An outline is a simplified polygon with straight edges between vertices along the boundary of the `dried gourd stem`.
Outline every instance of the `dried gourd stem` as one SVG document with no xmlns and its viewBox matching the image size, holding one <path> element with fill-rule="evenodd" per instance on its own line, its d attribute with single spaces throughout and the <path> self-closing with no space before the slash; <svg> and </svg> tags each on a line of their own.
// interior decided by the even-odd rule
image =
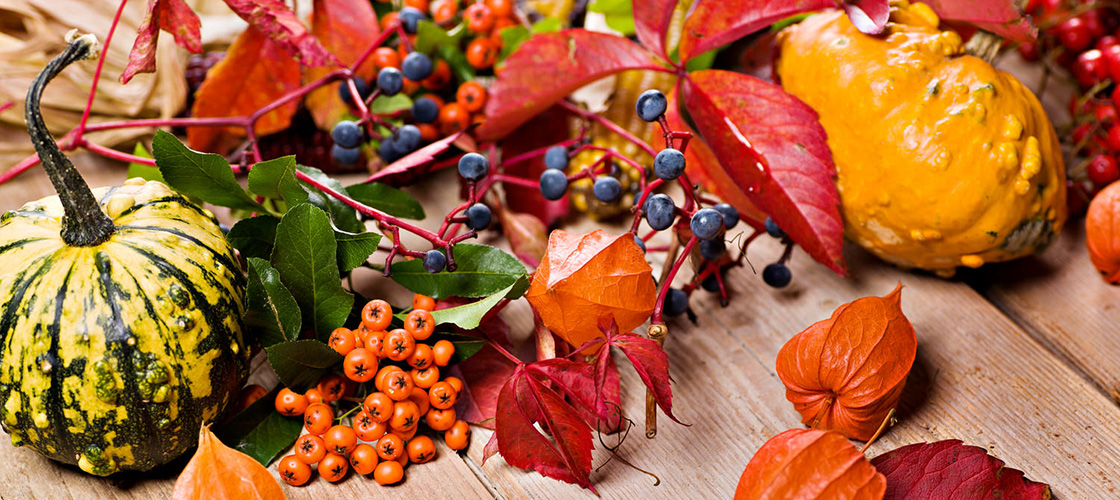
<svg viewBox="0 0 1120 500">
<path fill-rule="evenodd" d="M 816 429 L 825 415 L 827 414 L 830 408 L 836 399 L 836 395 L 832 394 L 826 401 L 817 413 L 814 418 L 809 425 L 810 428 Z"/>
<path fill-rule="evenodd" d="M 66 36 L 71 42 L 62 53 L 48 63 L 32 82 L 26 98 L 25 115 L 31 140 L 41 162 L 60 198 L 64 211 L 62 222 L 61 238 L 68 246 L 94 246 L 103 243 L 115 232 L 115 224 L 102 210 L 87 184 L 71 161 L 64 155 L 46 127 L 40 109 L 40 103 L 44 87 L 67 66 L 79 60 L 97 58 L 98 44 L 94 35 L 78 35 L 73 31 Z"/>
<path fill-rule="evenodd" d="M 886 416 L 878 429 L 859 451 L 863 453 L 877 440 L 888 427 L 893 425 L 895 422 L 894 416 L 896 411 L 895 409 L 891 409 Z"/>
<path fill-rule="evenodd" d="M 964 51 L 968 54 L 979 58 L 990 64 L 1000 52 L 1001 45 L 1003 41 L 1001 37 L 979 29 L 964 45 Z"/>
</svg>

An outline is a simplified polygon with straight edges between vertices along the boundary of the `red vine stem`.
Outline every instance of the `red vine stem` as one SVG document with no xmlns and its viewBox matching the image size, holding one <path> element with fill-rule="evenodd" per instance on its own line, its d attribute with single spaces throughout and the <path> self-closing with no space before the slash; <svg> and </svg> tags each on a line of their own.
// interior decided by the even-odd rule
<svg viewBox="0 0 1120 500">
<path fill-rule="evenodd" d="M 664 324 L 662 314 L 665 298 L 675 276 L 690 255 L 692 250 L 699 240 L 696 236 L 689 239 L 682 252 L 673 264 L 667 276 L 659 285 L 659 289 L 652 316 L 651 317 L 651 324 Z"/>
<path fill-rule="evenodd" d="M 627 140 L 633 143 L 651 156 L 655 156 L 657 152 L 646 142 L 638 138 L 628 131 L 606 118 L 585 110 L 566 100 L 561 100 L 558 104 L 563 108 L 571 112 L 584 119 L 596 122 Z"/>
<path fill-rule="evenodd" d="M 120 4 L 116 12 L 105 41 L 95 71 L 86 105 L 79 123 L 76 129 L 76 138 L 81 139 L 85 130 L 92 108 L 96 95 L 99 79 L 103 69 L 109 47 L 128 0 L 121 0 Z"/>
</svg>

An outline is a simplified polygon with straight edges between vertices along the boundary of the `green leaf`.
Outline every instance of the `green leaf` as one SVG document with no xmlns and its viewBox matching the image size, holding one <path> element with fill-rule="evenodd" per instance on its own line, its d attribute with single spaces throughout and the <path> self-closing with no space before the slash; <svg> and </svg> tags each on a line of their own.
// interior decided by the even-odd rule
<svg viewBox="0 0 1120 500">
<path fill-rule="evenodd" d="M 690 72 L 703 70 L 711 68 L 719 51 L 723 48 L 719 47 L 703 53 L 690 59 L 686 64 L 686 70 Z"/>
<path fill-rule="evenodd" d="M 404 110 L 410 109 L 413 104 L 412 98 L 402 93 L 391 96 L 380 95 L 373 100 L 370 104 L 369 109 L 371 113 L 377 115 L 392 114 Z"/>
<path fill-rule="evenodd" d="M 280 380 L 282 384 L 297 392 L 302 392 L 316 384 L 319 380 L 329 369 L 342 361 L 343 357 L 326 344 L 316 340 L 295 340 L 281 343 L 265 348 L 270 364 Z"/>
<path fill-rule="evenodd" d="M 499 63 L 504 61 L 518 49 L 522 43 L 529 39 L 532 35 L 528 28 L 521 25 L 516 25 L 503 28 L 500 32 L 500 36 L 503 42 L 498 59 Z"/>
<path fill-rule="evenodd" d="M 442 340 L 447 340 L 452 342 L 456 348 L 449 364 L 461 363 L 475 354 L 485 346 L 488 342 L 486 339 L 474 336 L 448 333 L 437 333 L 430 337 L 429 342 L 433 344 L 437 341 Z"/>
<path fill-rule="evenodd" d="M 347 272 L 361 265 L 376 251 L 382 237 L 379 233 L 370 232 L 352 233 L 335 229 L 335 234 L 337 245 L 337 256 L 340 272 Z"/>
<path fill-rule="evenodd" d="M 349 195 L 354 199 L 366 205 L 396 217 L 418 220 L 422 220 L 426 217 L 423 207 L 414 197 L 403 191 L 381 183 L 364 183 L 352 185 L 345 188 Z"/>
<path fill-rule="evenodd" d="M 446 45 L 437 46 L 437 51 L 440 57 L 448 63 L 457 81 L 463 82 L 475 79 L 475 69 L 470 65 L 462 51 L 456 46 Z"/>
<path fill-rule="evenodd" d="M 464 329 L 469 330 L 477 328 L 484 316 L 512 291 L 516 283 L 482 300 L 461 306 L 434 311 L 431 313 L 437 325 L 448 323 L 454 324 Z"/>
<path fill-rule="evenodd" d="M 167 184 L 157 167 L 135 162 L 130 162 L 128 166 L 127 178 L 141 178 L 145 180 L 154 180 Z M 138 142 L 134 148 L 133 155 L 142 158 L 152 158 L 142 143 Z"/>
<path fill-rule="evenodd" d="M 307 201 L 308 195 L 295 177 L 296 163 L 294 154 L 283 157 L 257 163 L 252 168 L 248 176 L 248 187 L 254 193 L 266 197 L 277 199 L 283 199 L 290 207 Z"/>
<path fill-rule="evenodd" d="M 358 219 L 356 210 L 340 201 L 305 183 L 300 182 L 308 194 L 308 202 L 329 214 L 331 220 L 338 228 L 351 232 L 361 232 L 365 230 L 364 224 Z M 328 176 L 318 169 L 297 164 L 297 169 L 319 182 L 344 195 L 348 195 L 347 191 L 340 182 Z"/>
<path fill-rule="evenodd" d="M 333 329 L 343 325 L 352 306 L 353 296 L 341 287 L 336 251 L 335 235 L 329 218 L 321 209 L 306 203 L 291 208 L 277 226 L 275 245 L 271 257 L 272 265 L 279 271 L 282 282 L 294 296 L 302 311 L 304 325 L 315 330 L 319 339 L 326 341 Z"/>
<path fill-rule="evenodd" d="M 562 22 L 557 18 L 544 18 L 533 24 L 531 30 L 533 34 L 541 33 L 558 32 L 562 30 Z"/>
<path fill-rule="evenodd" d="M 588 7 L 587 11 L 602 14 L 608 27 L 619 32 L 624 36 L 630 36 L 635 34 L 635 26 L 632 11 L 632 4 L 631 0 L 597 0 Z"/>
<path fill-rule="evenodd" d="M 246 258 L 254 257 L 269 260 L 273 249 L 277 225 L 281 219 L 268 215 L 260 215 L 255 217 L 240 219 L 230 230 L 226 237 L 234 247 Z"/>
<path fill-rule="evenodd" d="M 247 326 L 260 329 L 262 333 L 260 339 L 263 346 L 267 347 L 283 342 L 297 339 L 300 333 L 302 320 L 299 306 L 292 294 L 282 283 L 278 271 L 272 267 L 267 260 L 253 257 L 247 259 L 249 267 L 247 291 L 247 310 L 245 319 Z"/>
<path fill-rule="evenodd" d="M 158 130 L 153 140 L 153 150 L 156 162 L 163 177 L 172 188 L 191 196 L 195 196 L 214 205 L 256 211 L 265 211 L 238 183 L 235 178 L 229 164 L 221 155 L 197 152 L 188 148 L 172 134 Z"/>
<path fill-rule="evenodd" d="M 452 46 L 456 47 L 460 46 L 460 42 L 467 33 L 467 29 L 464 23 L 461 23 L 449 30 L 445 30 L 437 25 L 429 21 L 420 21 L 418 25 L 415 46 L 417 51 L 430 55 L 432 54 L 434 49 L 439 46 Z"/>
<path fill-rule="evenodd" d="M 267 467 L 296 441 L 303 428 L 303 420 L 298 417 L 284 417 L 274 410 L 274 400 L 281 387 L 278 386 L 244 410 L 235 415 L 229 422 L 214 431 L 225 445 L 247 454 L 263 465 Z"/>
<path fill-rule="evenodd" d="M 499 249 L 490 246 L 464 243 L 454 245 L 454 259 L 459 268 L 453 272 L 427 273 L 423 268 L 422 259 L 414 259 L 407 261 L 399 261 L 393 264 L 391 270 L 393 279 L 411 291 L 439 299 L 452 296 L 467 297 L 485 297 L 515 285 L 507 295 L 513 298 L 520 297 L 528 287 L 526 269 L 518 259 Z"/>
</svg>

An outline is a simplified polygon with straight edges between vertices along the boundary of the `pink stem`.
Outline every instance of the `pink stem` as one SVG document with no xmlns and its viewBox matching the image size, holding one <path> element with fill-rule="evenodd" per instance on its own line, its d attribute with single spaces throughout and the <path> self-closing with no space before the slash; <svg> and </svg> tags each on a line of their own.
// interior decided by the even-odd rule
<svg viewBox="0 0 1120 500">
<path fill-rule="evenodd" d="M 511 175 L 498 173 L 493 175 L 495 181 L 534 189 L 539 188 L 539 181 L 513 176 Z"/>
<path fill-rule="evenodd" d="M 10 108 L 14 106 L 14 101 L 8 101 L 0 106 L 0 113 L 2 113 Z"/>
<path fill-rule="evenodd" d="M 682 252 L 674 263 L 669 273 L 660 285 L 651 320 L 651 324 L 663 324 L 663 320 L 662 315 L 665 298 L 673 280 L 683 264 L 689 257 L 693 249 L 699 240 L 697 237 L 693 236 L 687 243 Z"/>
<path fill-rule="evenodd" d="M 248 127 L 248 117 L 239 116 L 237 117 L 195 117 L 160 119 L 143 119 L 107 122 L 88 124 L 84 129 L 88 132 L 126 128 L 147 127 L 167 127 L 190 126 L 227 126 Z"/>
<path fill-rule="evenodd" d="M 127 162 L 131 162 L 154 166 L 156 166 L 155 159 L 145 158 L 125 153 L 100 145 L 82 139 L 81 145 L 88 150 L 107 158 Z"/>
<path fill-rule="evenodd" d="M 569 147 L 579 142 L 582 139 L 573 139 L 527 152 L 509 159 L 502 162 L 503 167 L 531 159 L 537 157 L 542 156 L 551 148 L 555 146 L 560 146 Z"/>
<path fill-rule="evenodd" d="M 121 0 L 120 4 L 116 12 L 103 46 L 93 78 L 90 91 L 84 111 L 76 130 L 75 137 L 79 139 L 82 137 L 91 112 L 97 89 L 100 76 L 102 72 L 106 59 L 107 52 L 128 0 Z"/>
<path fill-rule="evenodd" d="M 627 140 L 633 143 L 651 156 L 655 156 L 657 152 L 647 143 L 632 134 L 613 122 L 595 113 L 589 112 L 563 99 L 559 104 L 562 108 L 566 109 L 576 114 L 582 118 L 596 122 Z"/>
<path fill-rule="evenodd" d="M 33 154 L 18 163 L 0 175 L 0 184 L 3 184 L 14 178 L 33 167 L 39 164 L 40 160 L 37 154 Z"/>
<path fill-rule="evenodd" d="M 508 351 L 503 347 L 495 342 L 491 341 L 487 343 L 505 357 L 514 363 L 518 365 L 523 365 L 524 363 L 519 359 Z"/>
</svg>

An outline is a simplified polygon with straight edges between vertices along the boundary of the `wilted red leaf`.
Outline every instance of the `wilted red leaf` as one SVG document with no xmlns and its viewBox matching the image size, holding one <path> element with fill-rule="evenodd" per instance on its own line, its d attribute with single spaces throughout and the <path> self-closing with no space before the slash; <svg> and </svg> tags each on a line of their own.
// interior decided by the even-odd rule
<svg viewBox="0 0 1120 500">
<path fill-rule="evenodd" d="M 874 35 L 881 33 L 885 26 L 889 18 L 889 5 L 887 0 L 845 0 L 844 4 L 844 8 L 849 18 L 857 29 L 864 33 Z"/>
<path fill-rule="evenodd" d="M 1029 18 L 1023 14 L 1019 7 L 1020 3 L 1016 0 L 922 0 L 927 4 L 945 21 L 954 21 L 965 22 L 1014 42 L 1029 42 L 1034 40 L 1037 36 L 1038 31 Z"/>
<path fill-rule="evenodd" d="M 148 15 L 138 29 L 137 36 L 129 55 L 129 62 L 118 80 L 123 84 L 128 83 L 136 73 L 150 73 L 155 71 L 155 54 L 160 29 L 170 32 L 178 45 L 194 53 L 200 53 L 202 49 L 200 35 L 201 21 L 195 12 L 182 0 L 149 0 L 149 8 Z"/>
<path fill-rule="evenodd" d="M 668 58 L 665 45 L 668 28 L 674 11 L 679 0 L 645 0 L 633 3 L 633 13 L 635 29 L 639 42 L 659 55 Z"/>
<path fill-rule="evenodd" d="M 365 182 L 380 182 L 395 186 L 407 184 L 416 179 L 420 175 L 430 172 L 431 163 L 436 157 L 448 150 L 451 146 L 465 131 L 460 131 L 423 147 L 383 168 L 367 178 Z"/>
<path fill-rule="evenodd" d="M 658 405 L 666 415 L 676 422 L 681 423 L 672 412 L 672 394 L 670 384 L 671 379 L 668 370 L 668 358 L 662 347 L 654 340 L 628 332 L 619 333 L 611 329 L 608 339 L 609 344 L 620 349 L 630 362 L 647 388 L 654 395 Z"/>
<path fill-rule="evenodd" d="M 754 455 L 744 470 L 734 495 L 734 500 L 878 500 L 883 498 L 887 481 L 851 443 L 838 433 L 818 430 L 792 429 L 779 434 L 767 441 Z"/>
<path fill-rule="evenodd" d="M 616 366 L 612 375 L 610 370 L 612 363 L 604 361 L 601 381 L 597 380 L 599 360 L 610 359 L 609 349 L 605 358 L 601 357 L 596 358 L 596 365 L 559 358 L 546 359 L 526 365 L 526 370 L 544 380 L 550 381 L 559 391 L 567 396 L 586 422 L 602 421 L 598 428 L 609 433 L 609 428 L 618 424 L 618 406 L 611 406 L 620 404 L 620 382 Z M 602 386 L 597 385 L 602 382 Z"/>
<path fill-rule="evenodd" d="M 283 500 L 285 496 L 281 488 L 269 471 L 254 459 L 245 454 L 225 446 L 210 430 L 208 426 L 201 429 L 197 451 L 177 479 L 170 500 L 261 500 L 276 499 Z"/>
<path fill-rule="evenodd" d="M 815 259 L 840 274 L 845 272 L 842 253 L 843 239 L 843 224 L 839 210 L 839 198 L 834 182 L 836 172 L 824 130 L 815 111 L 777 86 L 746 75 L 717 70 L 705 70 L 690 73 L 683 86 L 684 103 L 705 142 L 711 148 L 726 174 L 754 205 L 769 214 L 786 233 Z"/>
<path fill-rule="evenodd" d="M 888 479 L 885 500 L 937 500 L 953 498 L 976 500 L 1047 500 L 1052 497 L 1049 486 L 1026 479 L 1021 471 L 1005 467 L 1004 462 L 990 455 L 983 448 L 963 445 L 960 440 L 946 440 L 932 443 L 922 443 L 905 446 L 876 457 L 870 463 Z"/>
<path fill-rule="evenodd" d="M 338 64 L 338 60 L 330 52 L 325 49 L 317 38 L 311 34 L 297 18 L 294 12 L 281 0 L 225 0 L 226 4 L 244 20 L 267 36 L 292 55 L 297 56 L 304 65 L 311 67 L 333 64 Z"/>
<path fill-rule="evenodd" d="M 685 61 L 699 54 L 724 45 L 764 28 L 782 19 L 801 13 L 814 11 L 837 6 L 836 0 L 788 0 L 784 1 L 762 0 L 698 0 L 685 21 L 679 48 L 681 60 Z"/>
<path fill-rule="evenodd" d="M 543 222 L 535 216 L 527 213 L 516 213 L 510 210 L 503 205 L 499 205 L 496 210 L 499 222 L 503 233 L 509 241 L 513 253 L 524 262 L 533 267 L 539 266 L 547 247 L 548 233 L 547 228 Z"/>
<path fill-rule="evenodd" d="M 552 106 L 518 128 L 504 139 L 501 144 L 503 158 L 511 158 L 567 140 L 571 133 L 570 123 L 571 113 L 557 106 Z M 528 187 L 505 183 L 506 204 L 511 211 L 533 214 L 547 225 L 551 225 L 568 214 L 570 207 L 567 195 L 558 200 L 546 200 L 537 187 Z M 546 168 L 542 155 L 535 158 L 510 165 L 506 164 L 502 165 L 503 173 L 522 178 L 537 180 Z"/>
<path fill-rule="evenodd" d="M 318 38 L 325 48 L 335 55 L 341 64 L 348 66 L 354 63 L 376 39 L 380 33 L 378 20 L 370 2 L 366 0 L 314 0 L 311 20 L 311 33 Z M 336 83 L 313 91 L 304 100 L 318 127 L 328 130 L 350 111 L 341 98 Z M 306 69 L 305 81 L 315 81 L 333 70 L 326 66 Z M 369 82 L 373 77 L 374 65 L 371 57 L 354 73 Z"/>
<path fill-rule="evenodd" d="M 652 270 L 630 232 L 613 237 L 601 230 L 582 235 L 571 234 L 557 229 L 550 235 L 547 252 L 534 275 L 526 297 L 548 328 L 574 346 L 580 346 L 592 339 L 604 336 L 598 325 L 612 319 L 616 322 L 620 331 L 630 331 L 647 321 L 652 313 L 656 299 Z"/>
<path fill-rule="evenodd" d="M 787 389 L 786 397 L 802 415 L 802 422 L 816 428 L 835 430 L 849 437 L 866 441 L 872 436 L 898 402 L 916 354 L 916 339 L 913 327 L 901 310 L 900 301 L 901 283 L 886 297 L 866 297 L 838 307 L 830 318 L 815 323 L 789 340 L 777 355 L 776 370 Z"/>
<path fill-rule="evenodd" d="M 629 69 L 660 67 L 652 52 L 620 36 L 577 29 L 537 34 L 522 44 L 518 50 L 506 60 L 505 68 L 490 91 L 486 109 L 486 120 L 477 131 L 479 139 L 494 140 L 503 137 L 575 90 L 600 78 Z"/>
<path fill-rule="evenodd" d="M 548 477 L 579 485 L 594 491 L 589 478 L 591 467 L 593 442 L 591 429 L 564 399 L 546 384 L 533 376 L 523 366 L 518 368 L 501 390 L 499 397 L 495 431 L 498 449 L 507 463 L 521 469 L 534 470 Z M 553 439 L 548 438 L 536 429 L 533 423 L 538 423 Z"/>
<path fill-rule="evenodd" d="M 739 212 L 741 220 L 757 229 L 763 230 L 766 215 L 754 205 L 742 190 L 738 188 L 703 139 L 681 118 L 677 93 L 675 89 L 668 97 L 668 106 L 665 116 L 671 130 L 688 131 L 694 135 L 685 151 L 686 165 L 690 180 L 699 183 L 721 199 L 735 207 Z M 656 145 L 662 136 L 662 131 L 657 127 L 653 132 L 654 136 L 649 143 Z"/>
<path fill-rule="evenodd" d="M 192 113 L 195 118 L 247 116 L 300 86 L 300 65 L 276 43 L 250 26 L 237 38 L 225 57 L 212 68 L 197 93 Z M 187 128 L 188 143 L 192 149 L 204 151 L 221 151 L 246 134 L 240 127 L 206 127 L 196 126 Z M 286 129 L 298 107 L 298 100 L 293 100 L 264 115 L 257 121 L 255 132 L 259 135 L 265 135 Z"/>
</svg>

